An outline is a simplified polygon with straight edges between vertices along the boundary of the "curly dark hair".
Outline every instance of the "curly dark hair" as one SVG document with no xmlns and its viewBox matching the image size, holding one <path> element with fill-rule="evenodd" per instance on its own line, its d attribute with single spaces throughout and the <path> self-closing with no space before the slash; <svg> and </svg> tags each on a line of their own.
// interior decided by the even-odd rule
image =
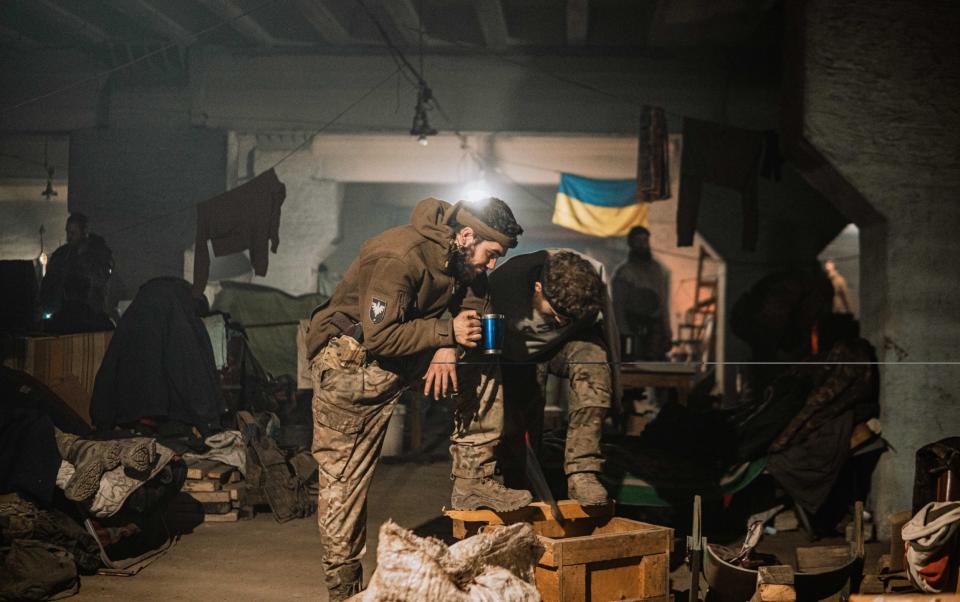
<svg viewBox="0 0 960 602">
<path fill-rule="evenodd" d="M 518 223 L 508 205 L 501 199 L 494 197 L 490 197 L 476 201 L 462 201 L 462 206 L 486 224 L 506 236 L 515 239 L 523 233 L 523 229 Z M 455 233 L 462 229 L 463 225 L 457 222 L 452 216 L 448 224 L 453 228 Z M 478 236 L 478 240 L 486 240 Z"/>
<path fill-rule="evenodd" d="M 548 256 L 541 273 L 541 283 L 545 297 L 555 311 L 568 318 L 579 320 L 598 313 L 602 308 L 601 302 L 604 292 L 604 284 L 595 267 L 587 260 L 573 252 L 562 251 Z"/>
</svg>

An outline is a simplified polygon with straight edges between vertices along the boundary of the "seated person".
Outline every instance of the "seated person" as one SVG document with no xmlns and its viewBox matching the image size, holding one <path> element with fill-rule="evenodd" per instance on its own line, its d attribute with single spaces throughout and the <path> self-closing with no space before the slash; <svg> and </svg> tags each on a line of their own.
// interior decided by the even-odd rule
<svg viewBox="0 0 960 602">
<path fill-rule="evenodd" d="M 489 281 L 494 310 L 504 315 L 506 328 L 502 367 L 505 401 L 505 418 L 502 462 L 506 483 L 511 487 L 522 481 L 526 454 L 524 437 L 527 433 L 535 450 L 538 446 L 542 430 L 547 374 L 569 378 L 573 394 L 570 400 L 564 464 L 570 497 L 585 505 L 599 505 L 607 502 L 609 496 L 598 478 L 603 462 L 600 449 L 601 428 L 612 398 L 611 352 L 615 350 L 609 300 L 602 276 L 604 267 L 595 261 L 569 249 L 552 249 L 515 257 L 491 273 Z M 600 311 L 610 328 L 606 329 L 600 318 Z"/>
</svg>

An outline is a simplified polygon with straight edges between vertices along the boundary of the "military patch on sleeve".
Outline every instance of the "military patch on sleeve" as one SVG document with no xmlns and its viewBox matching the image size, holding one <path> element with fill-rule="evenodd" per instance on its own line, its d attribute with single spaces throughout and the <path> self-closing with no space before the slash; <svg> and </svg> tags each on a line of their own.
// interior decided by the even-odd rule
<svg viewBox="0 0 960 602">
<path fill-rule="evenodd" d="M 384 319 L 387 306 L 386 302 L 376 297 L 373 297 L 371 303 L 369 314 L 370 319 L 373 324 L 378 324 Z"/>
</svg>

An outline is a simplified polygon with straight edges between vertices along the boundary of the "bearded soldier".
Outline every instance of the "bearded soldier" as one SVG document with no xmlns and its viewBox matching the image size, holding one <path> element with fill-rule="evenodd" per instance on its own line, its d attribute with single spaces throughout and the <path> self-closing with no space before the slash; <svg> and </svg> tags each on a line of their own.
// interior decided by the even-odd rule
<svg viewBox="0 0 960 602">
<path fill-rule="evenodd" d="M 479 313 L 487 310 L 486 272 L 515 245 L 522 231 L 508 206 L 501 199 L 489 198 L 482 201 L 452 205 L 436 199 L 424 199 L 414 209 L 410 225 L 398 226 L 366 241 L 328 303 L 313 313 L 307 339 L 314 385 L 313 410 L 314 430 L 312 451 L 320 467 L 318 525 L 325 549 L 324 572 L 331 600 L 341 600 L 359 591 L 362 584 L 361 560 L 366 534 L 366 498 L 391 414 L 404 389 L 422 377 L 424 390 L 459 391 L 451 447 L 454 508 L 471 509 L 484 506 L 503 512 L 525 506 L 532 500 L 528 491 L 508 489 L 494 479 L 494 453 L 502 431 L 502 396 L 496 363 L 474 364 L 456 370 L 457 349 L 474 349 L 480 337 Z"/>
</svg>

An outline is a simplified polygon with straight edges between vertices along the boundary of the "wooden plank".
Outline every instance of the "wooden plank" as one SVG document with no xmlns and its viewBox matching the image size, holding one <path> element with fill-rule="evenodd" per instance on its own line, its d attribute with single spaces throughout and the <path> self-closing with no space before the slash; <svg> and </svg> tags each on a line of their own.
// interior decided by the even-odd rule
<svg viewBox="0 0 960 602">
<path fill-rule="evenodd" d="M 237 499 L 239 492 L 226 490 L 202 492 L 182 492 L 182 495 L 200 503 L 229 503 Z"/>
<path fill-rule="evenodd" d="M 641 589 L 642 585 L 641 566 L 636 558 L 615 559 L 587 565 L 587 581 L 589 592 L 589 600 L 619 600 L 643 598 Z"/>
<path fill-rule="evenodd" d="M 890 529 L 890 556 L 889 568 L 891 572 L 899 572 L 905 570 L 905 546 L 902 537 L 902 528 L 912 517 L 912 511 L 900 511 L 890 515 L 889 519 Z"/>
<path fill-rule="evenodd" d="M 535 567 L 535 584 L 544 602 L 555 602 L 560 599 L 559 572 L 557 569 L 553 569 L 541 566 Z"/>
<path fill-rule="evenodd" d="M 530 524 L 537 535 L 554 539 L 562 539 L 566 538 L 586 536 L 594 534 L 598 527 L 597 521 L 604 520 L 608 520 L 605 518 L 589 518 L 585 519 L 572 519 L 566 520 L 562 523 L 553 520 L 541 521 L 536 521 Z"/>
<path fill-rule="evenodd" d="M 668 529 L 639 531 L 634 533 L 620 533 L 571 538 L 564 540 L 554 540 L 560 542 L 558 547 L 562 547 L 562 555 L 564 564 L 577 564 L 602 561 L 628 557 L 636 557 L 667 552 L 672 543 L 672 538 Z"/>
<path fill-rule="evenodd" d="M 191 480 L 189 479 L 185 481 L 181 491 L 188 492 L 205 492 L 216 491 L 220 489 L 221 485 L 219 482 L 207 480 Z"/>
<path fill-rule="evenodd" d="M 828 568 L 838 568 L 848 563 L 850 559 L 850 545 L 833 545 L 828 546 L 800 547 L 796 548 L 797 568 L 800 571 L 811 571 Z"/>
<path fill-rule="evenodd" d="M 204 522 L 238 522 L 240 515 L 238 510 L 230 510 L 232 511 L 222 514 L 204 514 Z"/>
<path fill-rule="evenodd" d="M 239 472 L 236 467 L 223 464 L 218 462 L 214 462 L 214 466 L 206 472 L 206 478 L 217 480 L 224 482 L 231 482 L 235 472 L 239 476 Z"/>
<path fill-rule="evenodd" d="M 669 553 L 649 555 L 642 557 L 639 563 L 641 581 L 639 585 L 640 595 L 643 599 L 659 596 L 667 596 L 669 592 Z"/>
<path fill-rule="evenodd" d="M 247 490 L 247 484 L 242 481 L 235 483 L 229 483 L 222 486 L 223 490 L 231 492 L 230 493 L 231 500 L 239 502 L 245 501 Z"/>
<path fill-rule="evenodd" d="M 757 581 L 757 589 L 753 599 L 762 602 L 795 602 L 797 598 L 794 586 L 794 572 L 792 567 L 788 565 L 759 566 Z"/>
<path fill-rule="evenodd" d="M 210 460 L 200 460 L 198 461 L 192 461 L 187 463 L 187 479 L 193 479 L 198 480 L 206 478 L 209 471 L 215 469 L 218 463 Z"/>
<path fill-rule="evenodd" d="M 466 523 L 462 520 L 458 519 L 452 519 L 452 536 L 456 539 L 464 539 L 477 533 L 477 528 L 480 523 Z"/>
<path fill-rule="evenodd" d="M 771 565 L 758 567 L 758 584 L 777 584 L 794 585 L 794 572 L 791 566 L 785 565 Z"/>
<path fill-rule="evenodd" d="M 560 567 L 559 572 L 559 589 L 560 593 L 559 600 L 562 602 L 582 602 L 587 599 L 586 596 L 587 591 L 586 584 L 586 564 L 575 564 Z"/>
</svg>

